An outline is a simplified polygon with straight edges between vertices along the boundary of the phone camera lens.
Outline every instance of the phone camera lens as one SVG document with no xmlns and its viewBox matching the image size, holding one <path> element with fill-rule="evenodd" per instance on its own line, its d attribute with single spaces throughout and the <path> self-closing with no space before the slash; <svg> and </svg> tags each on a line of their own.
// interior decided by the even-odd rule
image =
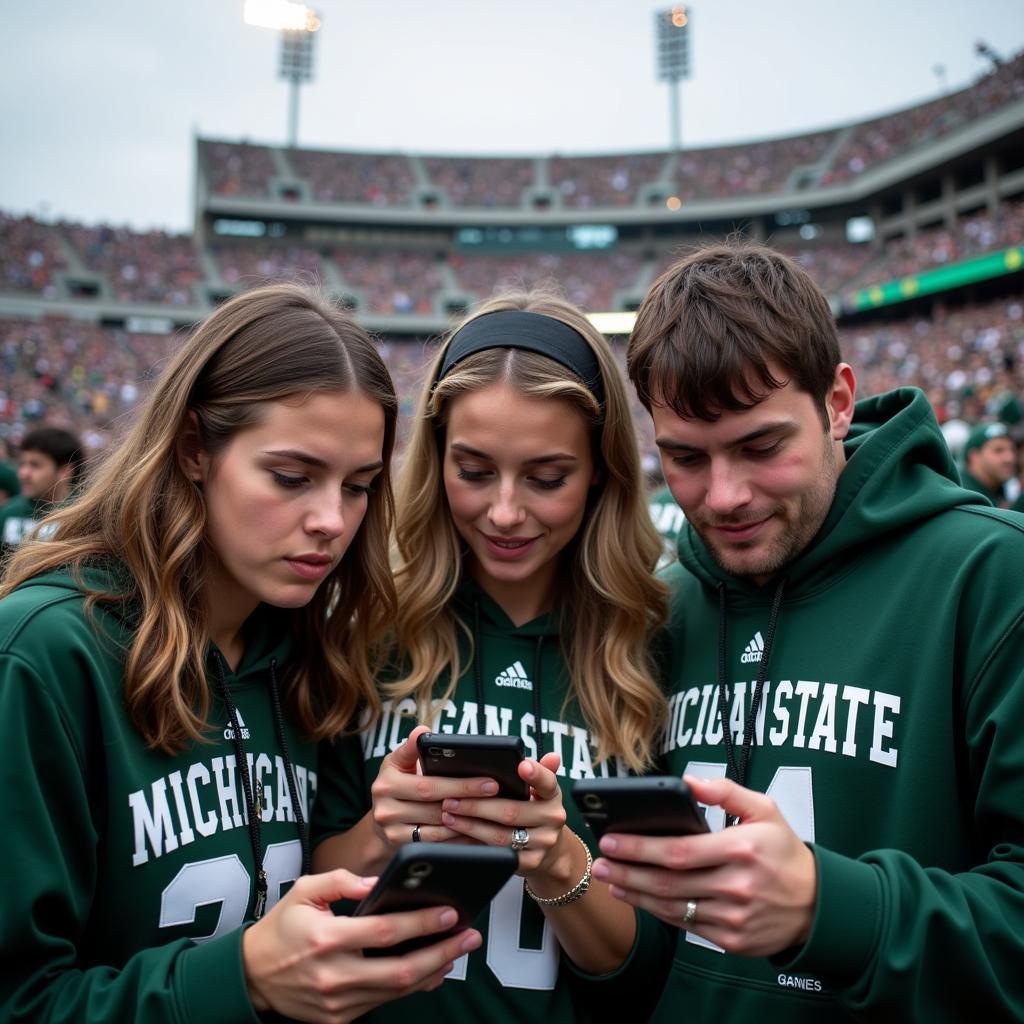
<svg viewBox="0 0 1024 1024">
<path fill-rule="evenodd" d="M 430 756 L 435 757 L 441 756 L 442 752 L 442 748 L 434 746 L 428 748 L 428 752 Z"/>
<path fill-rule="evenodd" d="M 593 810 L 597 810 L 601 808 L 602 802 L 599 795 L 593 793 L 589 793 L 584 795 L 584 804 L 586 808 Z"/>
<path fill-rule="evenodd" d="M 420 879 L 429 875 L 432 871 L 432 865 L 427 862 L 414 862 L 409 869 L 409 873 L 413 878 Z"/>
</svg>

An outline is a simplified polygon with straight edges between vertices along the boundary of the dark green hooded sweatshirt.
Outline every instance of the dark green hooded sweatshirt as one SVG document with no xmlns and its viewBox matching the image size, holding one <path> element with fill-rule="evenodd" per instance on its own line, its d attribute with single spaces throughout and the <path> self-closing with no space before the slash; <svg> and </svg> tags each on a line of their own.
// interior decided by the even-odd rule
<svg viewBox="0 0 1024 1024">
<path fill-rule="evenodd" d="M 253 916 L 254 859 L 231 719 L 219 698 L 210 703 L 208 743 L 189 745 L 177 756 L 145 748 L 124 707 L 123 650 L 132 638 L 129 623 L 101 607 L 86 615 L 83 593 L 70 576 L 57 572 L 27 582 L 0 603 L 0 806 L 6 816 L 4 892 L 0 906 L 0 1017 L 1 1021 L 179 1024 L 256 1024 L 241 965 L 241 926 Z M 259 609 L 250 621 L 246 654 L 236 672 L 225 671 L 251 776 L 263 785 L 262 841 L 270 908 L 301 871 L 300 839 L 269 699 L 271 666 L 282 676 L 290 645 L 271 610 Z M 285 735 L 306 820 L 316 792 L 316 748 L 285 721 Z M 109 589 L 111 577 L 86 571 L 87 582 Z"/>
<path fill-rule="evenodd" d="M 432 1024 L 478 1021 L 568 1022 L 605 1019 L 602 1012 L 619 1006 L 619 1017 L 638 1006 L 653 1005 L 672 951 L 662 928 L 651 919 L 642 919 L 629 968 L 597 979 L 583 979 L 561 956 L 558 944 L 538 905 L 523 892 L 523 878 L 514 875 L 474 924 L 484 937 L 482 948 L 460 959 L 446 982 L 433 993 L 418 993 L 379 1008 L 365 1018 L 377 1022 Z M 439 708 L 430 728 L 441 733 L 522 736 L 530 759 L 555 750 L 562 755 L 559 773 L 568 825 L 596 851 L 596 844 L 569 794 L 573 780 L 618 774 L 617 764 L 595 764 L 589 733 L 575 704 L 564 705 L 571 681 L 563 657 L 556 618 L 547 614 L 517 628 L 496 602 L 469 580 L 461 584 L 455 603 L 457 614 L 473 633 L 479 661 L 479 684 L 467 643 L 462 650 L 464 669 L 452 697 Z M 339 741 L 321 753 L 320 787 L 314 825 L 319 837 L 349 829 L 372 808 L 370 789 L 385 756 L 399 746 L 417 724 L 414 701 L 407 699 L 397 705 L 386 699 L 381 718 L 366 725 L 361 735 Z M 438 695 L 446 688 L 442 679 L 437 688 Z"/>
<path fill-rule="evenodd" d="M 1024 1021 L 1024 517 L 994 508 L 962 486 L 924 394 L 907 388 L 859 403 L 833 505 L 819 533 L 804 552 L 763 588 L 731 576 L 717 565 L 689 524 L 679 539 L 680 564 L 666 571 L 673 591 L 670 720 L 661 745 L 672 772 L 722 777 L 726 761 L 717 696 L 722 625 L 730 726 L 737 745 L 766 646 L 770 648 L 746 786 L 772 796 L 792 827 L 814 852 L 818 875 L 817 906 L 808 943 L 769 960 L 729 955 L 680 933 L 673 969 L 655 1020 L 679 1022 L 991 1021 Z M 783 576 L 785 583 L 770 645 L 771 608 Z M 707 814 L 713 828 L 723 827 L 722 809 Z"/>
</svg>

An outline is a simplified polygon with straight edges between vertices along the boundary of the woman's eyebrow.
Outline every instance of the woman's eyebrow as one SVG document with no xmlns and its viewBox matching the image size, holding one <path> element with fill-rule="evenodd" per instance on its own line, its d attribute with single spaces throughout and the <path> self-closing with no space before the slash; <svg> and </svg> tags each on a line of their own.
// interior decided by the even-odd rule
<svg viewBox="0 0 1024 1024">
<path fill-rule="evenodd" d="M 542 455 L 524 460 L 524 464 L 544 464 L 554 462 L 578 462 L 578 457 L 569 453 L 556 452 Z M 467 444 L 460 442 L 452 442 L 451 448 L 468 455 L 488 461 L 493 461 L 492 456 Z"/>
</svg>

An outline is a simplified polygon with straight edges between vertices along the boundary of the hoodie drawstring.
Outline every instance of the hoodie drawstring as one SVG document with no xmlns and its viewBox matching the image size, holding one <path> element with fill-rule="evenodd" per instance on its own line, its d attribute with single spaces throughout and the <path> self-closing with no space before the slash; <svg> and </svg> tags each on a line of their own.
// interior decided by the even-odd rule
<svg viewBox="0 0 1024 1024">
<path fill-rule="evenodd" d="M 256 873 L 254 919 L 262 918 L 266 908 L 268 885 L 264 861 L 261 830 L 262 818 L 262 785 L 258 783 L 259 793 L 254 789 L 248 768 L 237 712 L 225 674 L 222 656 L 218 653 L 215 660 L 222 698 L 229 717 L 238 770 L 242 784 L 246 808 L 248 829 Z M 309 873 L 310 858 L 308 832 L 299 800 L 293 767 L 286 744 L 276 674 L 276 659 L 270 659 L 270 690 L 275 732 L 282 753 L 283 765 L 300 837 L 302 874 Z"/>
<path fill-rule="evenodd" d="M 726 588 L 724 583 L 719 583 L 719 611 L 718 708 L 727 760 L 727 776 L 741 786 L 745 785 L 755 734 L 755 725 L 764 691 L 769 661 L 777 626 L 786 577 L 782 577 L 775 591 L 769 617 L 762 654 L 748 712 L 741 737 L 741 755 L 737 765 L 734 740 L 730 728 L 729 697 L 726 664 L 726 629 L 727 611 Z M 738 819 L 736 815 L 726 815 L 726 826 L 735 824 Z"/>
</svg>

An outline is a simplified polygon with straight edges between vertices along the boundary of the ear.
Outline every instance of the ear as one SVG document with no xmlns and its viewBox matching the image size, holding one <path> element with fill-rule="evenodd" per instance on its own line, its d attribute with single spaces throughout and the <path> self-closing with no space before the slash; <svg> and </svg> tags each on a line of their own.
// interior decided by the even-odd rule
<svg viewBox="0 0 1024 1024">
<path fill-rule="evenodd" d="M 189 480 L 200 485 L 205 482 L 209 466 L 209 458 L 202 446 L 196 412 L 190 410 L 176 440 L 176 456 L 180 469 Z"/>
<path fill-rule="evenodd" d="M 853 416 L 856 397 L 856 381 L 853 369 L 849 364 L 840 363 L 835 372 L 833 383 L 826 397 L 826 408 L 828 412 L 830 424 L 829 433 L 834 440 L 841 441 L 847 436 Z"/>
</svg>

